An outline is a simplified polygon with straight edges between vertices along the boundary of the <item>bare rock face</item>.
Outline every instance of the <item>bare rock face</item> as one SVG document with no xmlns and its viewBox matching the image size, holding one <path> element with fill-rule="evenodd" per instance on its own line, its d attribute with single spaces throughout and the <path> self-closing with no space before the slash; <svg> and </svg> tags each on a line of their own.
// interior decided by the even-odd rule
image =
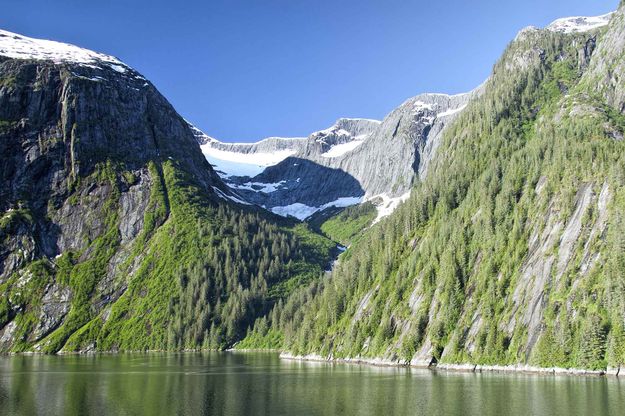
<svg viewBox="0 0 625 416">
<path fill-rule="evenodd" d="M 61 253 L 76 252 L 77 261 L 85 261 L 91 257 L 90 244 L 104 234 L 110 226 L 106 219 L 116 214 L 119 240 L 115 243 L 119 250 L 111 258 L 107 276 L 97 287 L 101 301 L 92 307 L 99 311 L 125 291 L 124 279 L 119 279 L 119 266 L 128 259 L 130 247 L 144 228 L 144 216 L 156 178 L 146 169 L 149 163 L 167 160 L 177 164 L 210 194 L 217 188 L 226 194 L 228 190 L 202 155 L 193 130 L 154 87 L 138 73 L 114 58 L 62 44 L 50 50 L 41 46 L 38 40 L 0 31 L 0 190 L 0 284 L 20 276 L 12 285 L 37 281 L 32 296 L 40 296 L 31 314 L 36 320 L 27 342 L 36 342 L 58 327 L 68 313 L 73 295 L 67 284 L 47 283 L 46 269 L 56 269 Z M 0 351 L 15 344 L 13 320 L 21 299 L 9 299 L 0 321 Z M 39 258 L 43 265 L 26 277 L 21 269 Z"/>
<path fill-rule="evenodd" d="M 462 111 L 472 97 L 480 92 L 451 96 L 440 94 L 423 94 L 408 100 L 388 115 L 363 143 L 352 152 L 341 158 L 329 160 L 330 166 L 347 172 L 357 179 L 365 191 L 365 200 L 380 194 L 396 197 L 404 194 L 410 190 L 416 181 L 424 176 L 440 141 L 442 133 L 447 125 Z M 316 162 L 321 163 L 323 159 L 317 158 Z"/>
<path fill-rule="evenodd" d="M 19 213 L 12 211 L 5 213 L 2 219 L 6 224 L 0 232 L 0 240 L 3 242 L 0 246 L 0 259 L 4 259 L 0 264 L 0 284 L 5 282 L 10 275 L 24 265 L 34 260 L 36 252 L 36 242 L 33 235 L 34 231 L 33 225 Z"/>
<path fill-rule="evenodd" d="M 224 178 L 234 191 L 247 200 L 275 212 L 286 206 L 302 205 L 311 208 L 309 212 L 342 203 L 352 204 L 382 196 L 386 198 L 397 198 L 408 193 L 416 181 L 425 176 L 429 165 L 437 149 L 446 126 L 460 114 L 470 100 L 480 94 L 481 87 L 470 93 L 452 96 L 441 94 L 423 94 L 408 100 L 381 121 L 362 119 L 340 119 L 330 128 L 313 133 L 306 139 L 269 138 L 253 144 L 232 144 L 222 143 L 201 133 L 196 134 L 198 141 L 205 146 L 234 154 L 249 155 L 290 151 L 287 157 L 253 177 L 231 175 Z"/>
<path fill-rule="evenodd" d="M 123 193 L 120 198 L 120 221 L 119 228 L 122 245 L 134 240 L 143 228 L 144 218 L 144 213 L 148 205 L 152 180 L 147 169 L 142 169 L 136 172 L 135 180 L 136 182 L 130 185 L 127 192 Z"/>
<path fill-rule="evenodd" d="M 38 340 L 42 338 L 60 325 L 63 319 L 70 309 L 71 293 L 70 289 L 66 287 L 62 287 L 56 284 L 53 284 L 48 286 L 42 299 L 42 303 L 37 324 L 31 336 L 32 340 Z"/>
<path fill-rule="evenodd" d="M 607 31 L 594 53 L 602 59 L 595 59 L 590 63 L 587 71 L 584 75 L 584 81 L 598 93 L 603 96 L 609 105 L 617 109 L 622 113 L 625 113 L 625 7 L 621 6 L 618 11 L 611 16 L 610 23 Z"/>
</svg>

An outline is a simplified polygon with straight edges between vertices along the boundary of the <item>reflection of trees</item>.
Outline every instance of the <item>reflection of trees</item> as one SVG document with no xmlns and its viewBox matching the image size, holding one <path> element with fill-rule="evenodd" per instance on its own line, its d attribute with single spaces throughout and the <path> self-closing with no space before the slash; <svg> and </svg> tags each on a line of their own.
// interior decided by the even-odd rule
<svg viewBox="0 0 625 416">
<path fill-rule="evenodd" d="M 229 354 L 219 353 L 155 354 L 142 354 L 85 356 L 26 356 L 0 357 L 0 414 L 21 415 L 195 415 L 305 414 L 310 415 L 379 415 L 383 414 L 414 415 L 426 414 L 441 415 L 551 414 L 561 416 L 573 414 L 617 414 L 625 405 L 622 383 L 617 379 L 500 374 L 451 373 L 324 363 L 281 362 L 275 354 Z"/>
<path fill-rule="evenodd" d="M 8 391 L 8 404 L 5 408 L 4 404 L 2 408 L 18 414 L 36 414 L 36 408 L 34 399 L 33 386 L 30 380 L 30 375 L 26 372 L 28 364 L 28 357 L 20 356 L 6 358 L 2 358 L 2 384 Z M 12 374 L 7 380 L 6 375 L 5 369 Z"/>
</svg>

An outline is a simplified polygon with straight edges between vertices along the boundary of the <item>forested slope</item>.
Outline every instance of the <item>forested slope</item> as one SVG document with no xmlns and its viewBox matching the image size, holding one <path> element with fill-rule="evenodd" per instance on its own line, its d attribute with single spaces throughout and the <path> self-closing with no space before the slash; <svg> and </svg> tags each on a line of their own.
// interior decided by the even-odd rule
<svg viewBox="0 0 625 416">
<path fill-rule="evenodd" d="M 426 365 L 431 363 L 520 364 L 597 369 L 621 365 L 625 359 L 625 156 L 625 94 L 625 9 L 622 5 L 607 28 L 571 33 L 530 28 L 521 32 L 496 64 L 482 96 L 474 99 L 446 132 L 426 178 L 413 189 L 411 197 L 397 212 L 367 232 L 342 258 L 332 276 L 292 295 L 286 303 L 280 303 L 267 317 L 259 320 L 242 345 L 281 348 L 295 355 L 317 354 L 325 357 L 380 358 L 405 364 Z"/>
</svg>

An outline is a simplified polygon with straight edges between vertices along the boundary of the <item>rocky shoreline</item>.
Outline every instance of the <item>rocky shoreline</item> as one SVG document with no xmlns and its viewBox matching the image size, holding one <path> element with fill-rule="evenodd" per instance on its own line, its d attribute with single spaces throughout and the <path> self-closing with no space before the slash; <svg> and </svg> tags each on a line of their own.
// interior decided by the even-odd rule
<svg viewBox="0 0 625 416">
<path fill-rule="evenodd" d="M 538 367 L 521 364 L 504 366 L 500 365 L 479 365 L 467 363 L 463 364 L 436 364 L 430 365 L 426 363 L 405 362 L 394 360 L 379 358 L 365 358 L 361 357 L 347 358 L 335 358 L 325 357 L 315 354 L 303 355 L 294 355 L 287 353 L 281 353 L 279 358 L 289 360 L 356 364 L 389 367 L 400 367 L 430 369 L 440 371 L 481 373 L 486 372 L 517 373 L 552 375 L 591 376 L 608 376 L 619 377 L 620 373 L 620 367 L 613 368 L 609 368 L 605 370 L 591 370 L 572 368 L 549 367 L 549 368 Z"/>
<path fill-rule="evenodd" d="M 610 367 L 605 370 L 591 370 L 575 368 L 547 367 L 539 367 L 522 364 L 510 365 L 480 365 L 468 363 L 458 364 L 429 364 L 424 361 L 403 361 L 380 358 L 353 357 L 341 358 L 324 357 L 317 354 L 295 355 L 274 349 L 238 349 L 232 348 L 224 351 L 230 353 L 245 353 L 264 352 L 279 353 L 280 359 L 299 361 L 354 364 L 387 367 L 429 369 L 435 371 L 463 372 L 468 373 L 489 373 L 487 372 L 536 374 L 549 375 L 592 376 L 599 377 L 603 376 L 620 377 L 625 376 L 625 371 L 621 373 L 621 367 Z M 170 352 L 187 353 L 211 351 L 217 350 L 193 349 L 185 349 L 177 351 L 159 350 L 135 351 L 90 351 L 72 352 L 60 351 L 55 355 L 85 355 L 110 354 L 163 353 Z M 29 351 L 22 352 L 12 352 L 0 355 L 12 356 L 17 355 L 47 355 L 41 352 Z"/>
</svg>

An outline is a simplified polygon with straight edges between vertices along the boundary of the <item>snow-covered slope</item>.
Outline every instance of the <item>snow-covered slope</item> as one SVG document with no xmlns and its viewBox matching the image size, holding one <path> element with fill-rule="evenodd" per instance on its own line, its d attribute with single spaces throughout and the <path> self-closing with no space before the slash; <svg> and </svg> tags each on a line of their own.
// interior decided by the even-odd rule
<svg viewBox="0 0 625 416">
<path fill-rule="evenodd" d="M 547 30 L 558 32 L 567 33 L 584 32 L 600 28 L 608 25 L 611 17 L 613 16 L 614 12 L 613 12 L 600 16 L 588 17 L 581 16 L 562 18 L 556 20 L 546 27 Z"/>
<path fill-rule="evenodd" d="M 350 142 L 339 144 L 333 146 L 327 151 L 321 154 L 322 157 L 331 158 L 339 157 L 344 155 L 349 152 L 350 152 L 356 148 L 364 142 L 364 138 L 360 140 L 354 140 Z"/>
<path fill-rule="evenodd" d="M 294 150 L 283 150 L 271 152 L 245 153 L 223 150 L 207 145 L 201 145 L 202 151 L 207 159 L 215 168 L 222 177 L 226 178 L 233 175 L 253 177 L 261 173 L 266 167 L 275 165 L 290 156 L 296 153 Z"/>
<path fill-rule="evenodd" d="M 294 155 L 304 144 L 305 138 L 290 138 L 270 137 L 255 143 L 223 143 L 212 137 L 207 135 L 196 127 L 190 124 L 205 157 L 213 166 L 222 178 L 226 179 L 232 177 L 253 177 L 261 173 L 266 168 L 277 164 L 288 157 Z"/>
<path fill-rule="evenodd" d="M 105 66 L 114 70 L 120 73 L 124 73 L 131 68 L 116 58 L 112 56 L 92 51 L 72 45 L 59 42 L 32 38 L 6 31 L 0 29 L 0 56 L 18 59 L 46 60 L 56 63 L 66 63 L 79 64 L 86 66 L 101 68 Z"/>
</svg>

